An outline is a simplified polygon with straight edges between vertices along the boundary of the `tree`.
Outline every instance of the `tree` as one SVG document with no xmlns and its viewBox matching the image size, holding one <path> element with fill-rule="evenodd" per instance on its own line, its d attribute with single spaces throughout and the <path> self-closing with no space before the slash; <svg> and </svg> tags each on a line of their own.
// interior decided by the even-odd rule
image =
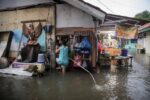
<svg viewBox="0 0 150 100">
<path fill-rule="evenodd" d="M 142 12 L 135 15 L 135 18 L 146 20 L 150 21 L 150 12 L 146 10 Z"/>
</svg>

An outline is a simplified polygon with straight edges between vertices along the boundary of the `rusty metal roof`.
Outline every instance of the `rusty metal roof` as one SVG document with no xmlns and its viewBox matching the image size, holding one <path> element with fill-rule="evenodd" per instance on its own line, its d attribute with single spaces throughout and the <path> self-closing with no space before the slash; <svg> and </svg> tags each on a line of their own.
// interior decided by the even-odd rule
<svg viewBox="0 0 150 100">
<path fill-rule="evenodd" d="M 109 23 L 116 24 L 116 23 L 130 25 L 143 25 L 149 22 L 150 21 L 144 20 L 143 20 L 135 18 L 123 16 L 111 14 L 107 14 L 106 18 L 105 19 L 105 23 Z"/>
<path fill-rule="evenodd" d="M 0 0 L 0 11 L 5 11 L 19 9 L 30 7 L 38 5 L 49 4 L 56 3 L 52 0 Z"/>
</svg>

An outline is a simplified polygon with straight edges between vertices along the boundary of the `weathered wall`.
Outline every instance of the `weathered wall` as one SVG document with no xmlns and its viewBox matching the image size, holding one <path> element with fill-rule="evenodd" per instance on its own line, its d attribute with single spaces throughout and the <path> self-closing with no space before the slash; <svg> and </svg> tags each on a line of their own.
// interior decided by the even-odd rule
<svg viewBox="0 0 150 100">
<path fill-rule="evenodd" d="M 56 16 L 57 14 L 56 19 L 56 33 L 57 35 L 61 35 L 74 34 L 75 31 L 91 31 L 95 32 L 95 28 L 93 20 L 93 17 L 85 12 L 68 4 L 58 4 L 56 7 L 57 11 Z M 96 49 L 95 38 L 94 39 L 93 34 L 91 34 L 91 40 L 92 44 L 95 44 L 92 47 L 92 49 L 93 53 L 91 54 L 92 60 L 92 66 L 95 67 L 96 63 L 96 51 L 95 47 Z"/>
<path fill-rule="evenodd" d="M 146 34 L 145 43 L 145 45 L 146 53 L 150 54 L 150 45 L 149 47 L 150 41 L 150 32 Z"/>
<path fill-rule="evenodd" d="M 53 25 L 55 24 L 54 10 L 55 8 L 54 6 L 50 6 L 48 7 L 37 7 L 25 9 L 20 10 L 10 11 L 0 12 L 0 31 L 13 31 L 14 33 L 14 34 L 11 46 L 11 54 L 15 54 L 16 50 L 17 51 L 20 38 L 21 38 L 22 30 L 22 25 L 21 21 L 33 20 L 37 20 L 44 19 L 48 21 L 46 22 L 42 22 L 42 25 L 46 25 L 44 24 L 49 23 Z M 39 37 L 40 38 L 39 41 L 43 41 L 44 37 L 42 37 L 43 36 L 45 36 L 45 32 L 43 31 L 41 37 Z M 39 23 L 37 22 L 32 23 L 36 26 Z M 53 33 L 52 37 L 54 38 L 55 37 L 54 34 L 54 30 Z M 23 39 L 23 42 L 27 40 L 28 39 Z"/>
<path fill-rule="evenodd" d="M 56 7 L 57 11 L 57 28 L 72 27 L 83 27 L 90 28 L 88 27 L 93 28 L 94 26 L 93 20 L 92 16 L 80 10 L 79 9 L 67 4 L 59 4 L 56 6 L 57 8 Z"/>
<path fill-rule="evenodd" d="M 47 20 L 48 18 L 48 22 L 54 24 L 54 19 L 53 21 L 54 17 L 53 11 L 54 7 L 52 6 L 50 7 L 45 7 L 33 8 L 20 10 L 10 11 L 0 12 L 0 31 L 6 31 L 13 30 L 15 28 L 22 29 L 22 25 L 21 21 L 32 20 L 46 19 Z"/>
<path fill-rule="evenodd" d="M 138 44 L 142 46 L 142 48 L 145 47 L 145 38 L 140 38 L 142 39 L 138 39 Z"/>
</svg>

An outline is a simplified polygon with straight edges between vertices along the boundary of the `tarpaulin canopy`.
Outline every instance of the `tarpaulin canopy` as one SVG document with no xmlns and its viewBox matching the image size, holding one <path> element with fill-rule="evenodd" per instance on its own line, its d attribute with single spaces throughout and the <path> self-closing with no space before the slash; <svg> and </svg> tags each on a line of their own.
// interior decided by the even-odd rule
<svg viewBox="0 0 150 100">
<path fill-rule="evenodd" d="M 130 39 L 136 38 L 135 37 L 138 31 L 138 28 L 136 27 L 131 27 L 130 25 L 130 27 L 118 25 L 116 27 L 116 36 L 121 38 Z"/>
</svg>

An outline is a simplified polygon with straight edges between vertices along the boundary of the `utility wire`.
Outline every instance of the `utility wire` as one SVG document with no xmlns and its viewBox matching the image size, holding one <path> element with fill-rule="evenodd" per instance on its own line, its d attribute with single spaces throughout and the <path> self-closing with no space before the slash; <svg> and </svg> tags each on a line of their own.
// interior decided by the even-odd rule
<svg viewBox="0 0 150 100">
<path fill-rule="evenodd" d="M 140 6 L 138 7 L 133 4 L 132 6 L 127 4 L 125 4 L 122 2 L 121 2 L 114 0 L 110 0 L 112 4 L 113 2 L 115 4 L 116 3 L 120 5 L 121 6 L 127 7 L 130 8 L 128 7 L 135 9 L 140 9 L 138 8 L 142 6 Z"/>
<path fill-rule="evenodd" d="M 104 3 L 99 0 L 96 0 L 100 3 L 107 9 L 113 13 L 114 13 L 112 10 L 107 7 Z"/>
</svg>

